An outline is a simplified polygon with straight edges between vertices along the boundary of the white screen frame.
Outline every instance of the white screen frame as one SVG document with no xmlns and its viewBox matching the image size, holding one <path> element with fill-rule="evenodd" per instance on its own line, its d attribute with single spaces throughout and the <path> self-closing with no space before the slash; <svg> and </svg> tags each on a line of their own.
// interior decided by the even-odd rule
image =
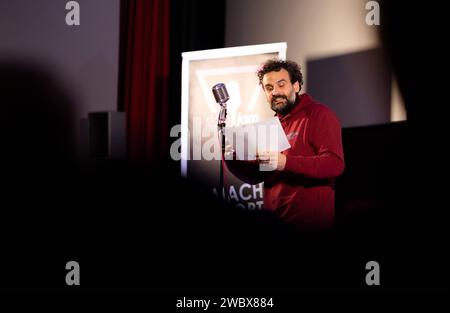
<svg viewBox="0 0 450 313">
<path fill-rule="evenodd" d="M 190 139 L 188 135 L 189 103 L 189 93 L 190 61 L 225 58 L 232 57 L 254 55 L 272 53 L 278 53 L 278 58 L 285 60 L 286 58 L 287 44 L 285 41 L 277 43 L 254 45 L 234 47 L 187 52 L 182 52 L 182 82 L 181 105 L 181 175 L 186 178 L 187 174 L 188 154 L 188 143 Z"/>
</svg>

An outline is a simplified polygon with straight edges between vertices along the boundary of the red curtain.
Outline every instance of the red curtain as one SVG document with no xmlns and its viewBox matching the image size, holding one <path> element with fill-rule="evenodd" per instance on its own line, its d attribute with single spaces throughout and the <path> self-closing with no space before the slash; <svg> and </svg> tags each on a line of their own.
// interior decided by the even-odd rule
<svg viewBox="0 0 450 313">
<path fill-rule="evenodd" d="M 123 90 L 123 108 L 127 115 L 127 144 L 128 159 L 133 163 L 148 165 L 153 161 L 160 160 L 166 157 L 168 149 L 169 129 L 168 130 L 169 79 L 169 0 L 126 0 L 122 7 L 121 43 L 122 47 L 121 58 L 122 77 L 121 82 Z"/>
</svg>

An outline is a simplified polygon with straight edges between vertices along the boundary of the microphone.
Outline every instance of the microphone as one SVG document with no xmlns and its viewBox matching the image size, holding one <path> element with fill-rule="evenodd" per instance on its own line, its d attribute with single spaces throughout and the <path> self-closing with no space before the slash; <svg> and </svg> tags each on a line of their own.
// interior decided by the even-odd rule
<svg viewBox="0 0 450 313">
<path fill-rule="evenodd" d="M 212 87 L 212 91 L 215 99 L 217 103 L 219 103 L 223 108 L 225 105 L 225 104 L 230 98 L 227 91 L 226 87 L 224 83 L 218 83 Z"/>
<path fill-rule="evenodd" d="M 219 180 L 219 192 L 222 196 L 222 200 L 226 201 L 227 193 L 224 187 L 223 162 L 223 157 L 225 154 L 225 134 L 224 129 L 226 124 L 226 120 L 227 110 L 226 103 L 230 98 L 227 91 L 226 87 L 224 83 L 216 83 L 212 88 L 212 90 L 215 100 L 221 107 L 218 118 L 218 131 L 220 135 L 220 139 L 222 150 L 222 159 L 220 163 Z"/>
</svg>

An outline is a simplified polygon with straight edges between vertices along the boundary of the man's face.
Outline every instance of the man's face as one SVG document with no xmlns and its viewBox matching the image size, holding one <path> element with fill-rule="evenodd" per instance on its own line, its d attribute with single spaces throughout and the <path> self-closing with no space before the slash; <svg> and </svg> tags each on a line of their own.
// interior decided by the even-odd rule
<svg viewBox="0 0 450 313">
<path fill-rule="evenodd" d="M 284 69 L 279 70 L 281 71 L 273 71 L 268 73 L 264 75 L 262 83 L 263 83 L 263 87 L 267 100 L 271 105 L 272 110 L 280 114 L 284 115 L 290 112 L 295 105 L 296 95 L 299 92 L 300 88 L 299 82 L 291 83 L 288 71 Z"/>
</svg>

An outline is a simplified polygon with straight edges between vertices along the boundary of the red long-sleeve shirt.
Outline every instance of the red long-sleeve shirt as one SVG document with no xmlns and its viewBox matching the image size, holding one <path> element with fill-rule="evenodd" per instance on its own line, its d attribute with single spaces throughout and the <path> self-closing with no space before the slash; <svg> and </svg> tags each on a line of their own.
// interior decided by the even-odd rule
<svg viewBox="0 0 450 313">
<path fill-rule="evenodd" d="M 342 144 L 340 123 L 335 114 L 327 107 L 317 102 L 309 94 L 303 94 L 297 97 L 297 105 L 290 113 L 284 116 L 278 115 L 282 126 L 290 143 L 291 148 L 283 152 L 286 156 L 286 163 L 284 171 L 266 172 L 261 172 L 257 163 L 253 161 L 225 161 L 231 172 L 244 181 L 251 183 L 257 183 L 264 180 L 264 208 L 273 212 L 288 223 L 292 223 L 302 230 L 319 230 L 328 228 L 334 223 L 334 178 L 340 175 L 344 169 L 344 158 Z"/>
</svg>

